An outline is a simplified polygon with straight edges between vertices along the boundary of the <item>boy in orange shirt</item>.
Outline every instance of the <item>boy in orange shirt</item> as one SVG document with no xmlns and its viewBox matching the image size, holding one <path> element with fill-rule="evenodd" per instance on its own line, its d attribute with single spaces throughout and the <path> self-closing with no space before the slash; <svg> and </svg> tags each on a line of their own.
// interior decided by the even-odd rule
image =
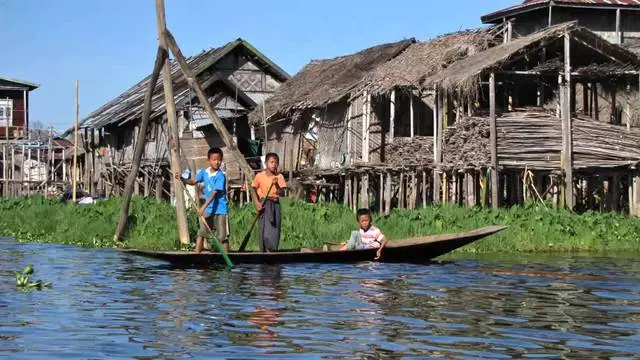
<svg viewBox="0 0 640 360">
<path fill-rule="evenodd" d="M 260 252 L 272 252 L 277 251 L 279 245 L 281 224 L 281 216 L 279 198 L 284 194 L 284 190 L 287 186 L 283 175 L 278 173 L 279 158 L 277 154 L 273 153 L 269 153 L 265 155 L 266 169 L 256 175 L 253 181 L 252 186 L 256 196 L 255 207 L 260 214 Z M 263 207 L 261 202 L 266 198 Z"/>
</svg>

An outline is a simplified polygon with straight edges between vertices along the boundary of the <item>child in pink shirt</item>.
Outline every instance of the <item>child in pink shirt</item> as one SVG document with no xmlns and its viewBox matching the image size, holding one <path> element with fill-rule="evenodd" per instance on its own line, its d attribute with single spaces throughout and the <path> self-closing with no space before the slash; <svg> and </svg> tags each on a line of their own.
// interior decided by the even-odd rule
<svg viewBox="0 0 640 360">
<path fill-rule="evenodd" d="M 388 241 L 388 240 L 377 227 L 371 225 L 372 220 L 370 211 L 367 209 L 361 209 L 357 211 L 356 217 L 361 229 L 357 231 L 353 231 L 349 240 L 341 249 L 342 250 L 378 249 L 374 261 L 380 258 L 384 247 L 385 247 Z"/>
</svg>

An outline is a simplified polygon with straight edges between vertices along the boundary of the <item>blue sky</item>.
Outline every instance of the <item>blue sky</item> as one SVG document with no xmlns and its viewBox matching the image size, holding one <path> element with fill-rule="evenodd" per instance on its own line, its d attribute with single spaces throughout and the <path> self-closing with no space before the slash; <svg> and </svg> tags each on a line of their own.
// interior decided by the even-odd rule
<svg viewBox="0 0 640 360">
<path fill-rule="evenodd" d="M 73 125 L 74 81 L 79 80 L 81 118 L 139 81 L 151 71 L 157 45 L 154 0 L 0 0 L 0 32 L 3 44 L 0 59 L 0 75 L 38 83 L 42 86 L 31 94 L 31 119 L 61 131 Z M 267 1 L 165 0 L 168 26 L 178 41 L 185 55 L 192 55 L 209 48 L 219 46 L 240 37 L 248 41 L 285 70 L 293 75 L 312 59 L 329 58 L 354 52 L 376 44 L 414 37 L 420 41 L 444 33 L 480 26 L 480 15 L 521 2 L 517 0 L 463 0 L 449 1 L 415 0 L 380 1 L 348 0 L 325 0 L 318 2 L 299 0 L 277 0 Z"/>
</svg>

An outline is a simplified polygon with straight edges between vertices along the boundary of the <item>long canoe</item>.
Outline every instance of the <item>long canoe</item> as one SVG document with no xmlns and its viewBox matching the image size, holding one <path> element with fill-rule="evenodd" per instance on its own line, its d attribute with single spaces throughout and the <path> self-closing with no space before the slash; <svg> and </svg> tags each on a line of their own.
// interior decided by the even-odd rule
<svg viewBox="0 0 640 360">
<path fill-rule="evenodd" d="M 399 263 L 423 263 L 480 239 L 504 230 L 506 226 L 491 226 L 461 233 L 452 233 L 390 241 L 385 248 L 381 258 L 377 261 Z M 262 252 L 229 252 L 228 256 L 234 264 L 248 263 L 257 264 L 296 263 L 351 263 L 374 260 L 376 249 L 354 250 L 343 251 L 337 250 L 309 249 L 288 249 L 270 253 Z M 193 252 L 177 251 L 147 251 L 131 249 L 120 249 L 124 253 L 166 261 L 176 265 L 189 266 L 206 266 L 225 263 L 221 254 L 213 252 L 203 252 L 199 254 Z"/>
</svg>

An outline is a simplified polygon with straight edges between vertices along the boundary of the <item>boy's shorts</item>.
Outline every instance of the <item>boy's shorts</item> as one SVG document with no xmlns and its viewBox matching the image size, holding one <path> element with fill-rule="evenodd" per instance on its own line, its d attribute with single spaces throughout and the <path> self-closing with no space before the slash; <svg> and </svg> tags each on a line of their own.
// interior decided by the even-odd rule
<svg viewBox="0 0 640 360">
<path fill-rule="evenodd" d="M 215 234 L 216 238 L 222 243 L 228 243 L 228 237 L 229 233 L 228 228 L 228 219 L 226 214 L 212 214 L 204 218 L 206 219 L 207 224 Z M 204 224 L 201 217 L 199 221 L 200 226 L 197 235 L 204 238 L 210 238 L 213 236 Z"/>
<path fill-rule="evenodd" d="M 365 245 L 362 241 L 359 231 L 352 231 L 351 236 L 351 237 L 347 243 L 347 249 L 350 250 L 356 250 L 365 249 Z"/>
</svg>

